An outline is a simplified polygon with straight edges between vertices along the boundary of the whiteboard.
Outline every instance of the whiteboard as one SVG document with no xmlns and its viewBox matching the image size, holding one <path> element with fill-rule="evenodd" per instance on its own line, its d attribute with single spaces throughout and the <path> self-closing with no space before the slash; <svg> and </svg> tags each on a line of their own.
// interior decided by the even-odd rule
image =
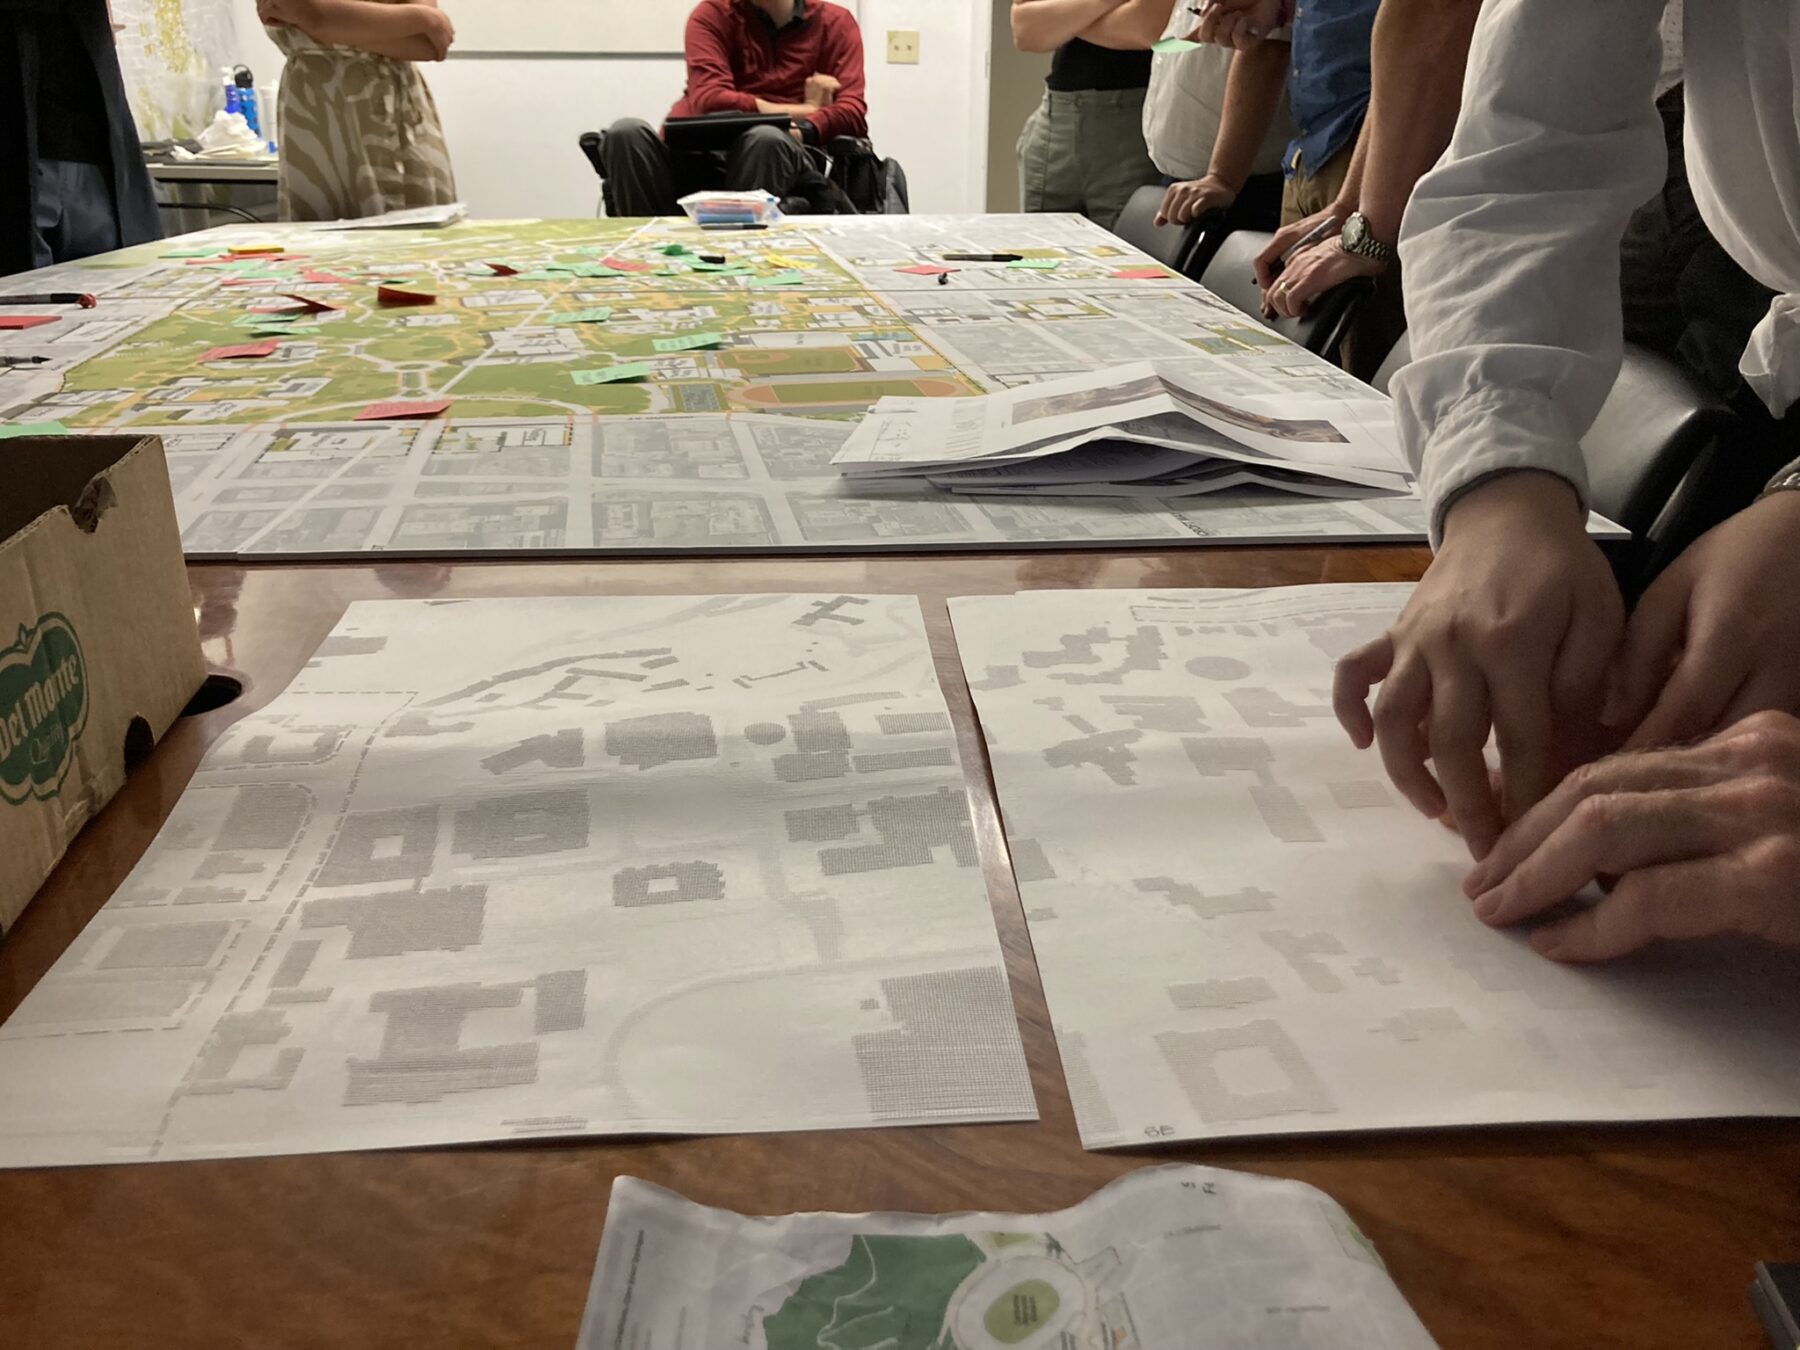
<svg viewBox="0 0 1800 1350">
<path fill-rule="evenodd" d="M 444 7 L 457 29 L 453 56 L 500 54 L 544 54 L 605 56 L 622 55 L 681 55 L 686 23 L 698 0 L 445 0 Z M 858 9 L 857 0 L 836 0 L 855 15 Z"/>
</svg>

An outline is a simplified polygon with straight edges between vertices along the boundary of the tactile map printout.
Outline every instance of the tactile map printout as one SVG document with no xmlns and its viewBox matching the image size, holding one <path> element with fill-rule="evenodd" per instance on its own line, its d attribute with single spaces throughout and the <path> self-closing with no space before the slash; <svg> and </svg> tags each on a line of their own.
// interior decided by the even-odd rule
<svg viewBox="0 0 1800 1350">
<path fill-rule="evenodd" d="M 1533 953 L 1521 933 L 1488 930 L 1459 889 L 1471 863 L 1459 839 L 1418 815 L 1387 782 L 1377 753 L 1354 750 L 1335 721 L 1328 692 L 1336 659 L 1384 630 L 1403 605 L 1408 587 L 1344 586 L 1252 591 L 1064 591 L 951 601 L 957 639 L 986 739 L 1023 904 L 1084 1145 L 1097 1148 L 1166 1140 L 1510 1122 L 1636 1120 L 1800 1113 L 1800 958 L 1742 942 L 1666 947 L 1604 966 L 1561 967 Z"/>
<path fill-rule="evenodd" d="M 757 1219 L 695 1204 L 670 1191 L 627 1176 L 616 1179 L 577 1350 L 1087 1350 L 1431 1350 L 1435 1345 L 1348 1214 L 1328 1196 L 1302 1183 L 1198 1166 L 1161 1166 L 1137 1170 L 1068 1209 L 1048 1214 L 799 1214 Z"/>
<path fill-rule="evenodd" d="M 1036 1118 L 952 733 L 913 597 L 767 596 L 357 602 L 285 693 L 234 725 L 212 749 L 145 858 L 0 1031 L 0 1166 L 25 1166 L 263 1155 L 544 1136 L 777 1130 Z"/>
</svg>

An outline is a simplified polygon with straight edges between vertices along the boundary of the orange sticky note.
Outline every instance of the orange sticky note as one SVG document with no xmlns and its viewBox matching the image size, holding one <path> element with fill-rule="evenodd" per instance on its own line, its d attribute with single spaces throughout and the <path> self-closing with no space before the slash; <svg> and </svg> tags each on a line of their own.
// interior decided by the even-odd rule
<svg viewBox="0 0 1800 1350">
<path fill-rule="evenodd" d="M 0 315 L 0 330 L 22 330 L 56 322 L 60 316 L 54 315 Z"/>
<path fill-rule="evenodd" d="M 450 407 L 450 399 L 438 399 L 422 401 L 387 401 L 370 404 L 357 413 L 354 420 L 380 420 L 434 417 Z"/>
<path fill-rule="evenodd" d="M 1172 275 L 1168 270 L 1159 266 L 1136 266 L 1116 270 L 1111 274 L 1114 278 L 1123 279 L 1166 279 Z"/>
<path fill-rule="evenodd" d="M 299 280 L 308 284 L 352 284 L 350 279 L 314 269 L 304 269 Z"/>
<path fill-rule="evenodd" d="M 958 270 L 933 264 L 918 264 L 895 269 L 900 273 L 925 276 L 935 276 L 948 274 Z"/>
<path fill-rule="evenodd" d="M 221 346 L 209 350 L 197 358 L 201 363 L 220 360 L 262 358 L 273 354 L 279 346 L 278 340 L 271 339 L 255 343 Z"/>
<path fill-rule="evenodd" d="M 228 245 L 227 250 L 230 254 L 243 256 L 251 255 L 279 254 L 285 251 L 285 246 L 277 243 Z"/>
<path fill-rule="evenodd" d="M 418 291 L 387 285 L 379 285 L 377 291 L 377 298 L 380 303 L 388 305 L 427 305 L 436 303 L 437 297 L 434 293 Z"/>
</svg>

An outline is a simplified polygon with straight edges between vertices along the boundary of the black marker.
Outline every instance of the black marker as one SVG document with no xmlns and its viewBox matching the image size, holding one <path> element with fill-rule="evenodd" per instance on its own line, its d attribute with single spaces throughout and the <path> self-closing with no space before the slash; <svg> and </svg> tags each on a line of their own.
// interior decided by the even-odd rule
<svg viewBox="0 0 1800 1350">
<path fill-rule="evenodd" d="M 949 253 L 944 256 L 944 261 L 1009 263 L 1022 260 L 1023 255 L 1015 253 Z"/>
<path fill-rule="evenodd" d="M 91 294 L 73 293 L 48 293 L 24 295 L 0 295 L 0 304 L 9 305 L 49 305 L 76 304 L 83 308 L 93 308 L 97 306 L 97 298 Z"/>
</svg>

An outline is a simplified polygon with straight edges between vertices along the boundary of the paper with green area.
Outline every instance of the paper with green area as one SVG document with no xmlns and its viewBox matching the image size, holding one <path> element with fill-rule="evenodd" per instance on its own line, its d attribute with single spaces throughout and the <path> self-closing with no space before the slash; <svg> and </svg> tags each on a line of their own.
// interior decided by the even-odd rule
<svg viewBox="0 0 1800 1350">
<path fill-rule="evenodd" d="M 1293 1350 L 1301 1346 L 1383 1347 L 1387 1350 L 1437 1350 L 1433 1341 L 1348 1213 L 1326 1193 L 1298 1181 L 1177 1163 L 1139 1168 L 1070 1208 L 1050 1213 L 856 1214 L 812 1213 L 751 1217 L 692 1203 L 676 1193 L 629 1176 L 615 1179 L 576 1350 L 612 1350 L 617 1346 L 756 1346 L 777 1350 L 1165 1350 L 1205 1345 L 1244 1350 Z"/>
<path fill-rule="evenodd" d="M 1045 258 L 1024 258 L 1008 263 L 1009 268 L 1017 270 L 1055 270 L 1060 264 L 1060 260 Z"/>
<path fill-rule="evenodd" d="M 595 307 L 550 316 L 549 322 L 554 325 L 597 323 L 609 321 L 613 311 L 606 307 Z"/>
<path fill-rule="evenodd" d="M 608 368 L 584 370 L 571 372 L 571 379 L 578 385 L 584 386 L 636 381 L 648 378 L 652 372 L 652 367 L 647 363 L 622 363 Z"/>
<path fill-rule="evenodd" d="M 652 345 L 656 351 L 666 353 L 717 347 L 724 345 L 726 340 L 723 335 L 715 332 L 706 332 L 698 334 L 655 340 Z"/>
<path fill-rule="evenodd" d="M 69 429 L 61 421 L 41 421 L 29 423 L 0 424 L 0 440 L 31 436 L 53 436 L 70 434 Z"/>
</svg>

